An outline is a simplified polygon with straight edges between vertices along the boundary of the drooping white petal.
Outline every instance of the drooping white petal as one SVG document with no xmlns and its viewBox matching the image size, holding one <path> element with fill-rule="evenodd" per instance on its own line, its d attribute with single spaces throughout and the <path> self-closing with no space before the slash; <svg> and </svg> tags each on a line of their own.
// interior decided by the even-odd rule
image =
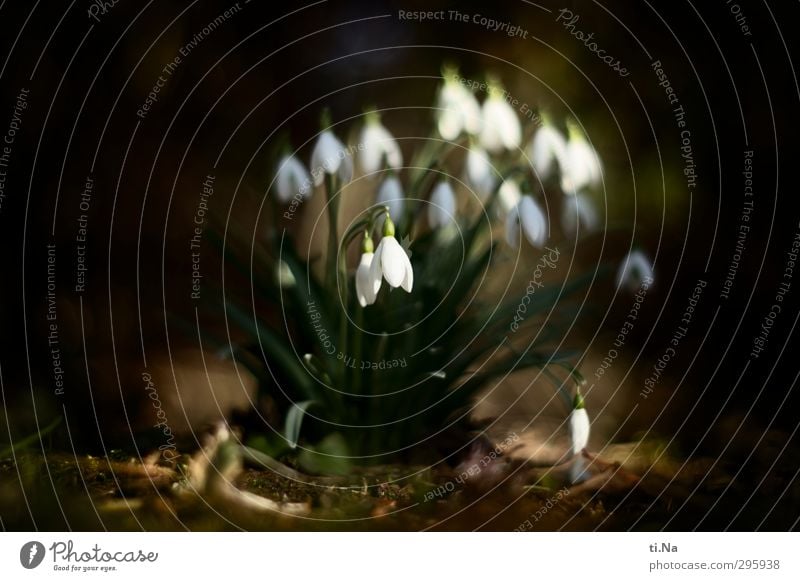
<svg viewBox="0 0 800 581">
<path fill-rule="evenodd" d="M 498 199 L 502 213 L 507 216 L 519 203 L 522 196 L 519 186 L 515 180 L 505 180 L 498 190 Z"/>
<path fill-rule="evenodd" d="M 570 415 L 569 422 L 569 428 L 571 440 L 571 447 L 572 453 L 576 455 L 581 453 L 588 443 L 590 432 L 590 421 L 585 408 L 573 409 Z"/>
<path fill-rule="evenodd" d="M 451 184 L 446 180 L 442 180 L 437 185 L 432 192 L 428 209 L 428 220 L 432 228 L 443 227 L 449 225 L 454 219 L 456 203 L 455 196 Z"/>
<path fill-rule="evenodd" d="M 286 203 L 296 196 L 303 198 L 310 196 L 311 192 L 311 177 L 303 164 L 295 157 L 291 155 L 286 155 L 279 162 L 275 180 L 275 191 L 277 199 L 282 203 Z"/>
<path fill-rule="evenodd" d="M 405 274 L 403 279 L 401 283 L 401 287 L 407 292 L 411 292 L 413 287 L 414 277 L 413 269 L 407 255 L 406 256 L 404 251 L 405 260 L 404 263 L 405 270 Z"/>
<path fill-rule="evenodd" d="M 359 304 L 363 307 L 374 303 L 381 285 L 381 280 L 380 276 L 376 281 L 370 277 L 371 266 L 374 258 L 374 254 L 365 252 L 361 256 L 360 262 L 356 272 L 355 279 L 356 292 Z"/>
<path fill-rule="evenodd" d="M 449 110 L 444 110 L 439 116 L 437 123 L 437 128 L 440 134 L 445 140 L 452 141 L 458 137 L 463 127 L 461 116 L 456 112 Z"/>
<path fill-rule="evenodd" d="M 653 268 L 649 260 L 643 252 L 639 250 L 632 250 L 626 257 L 620 266 L 617 275 L 617 286 L 626 288 L 631 291 L 635 291 L 643 284 L 652 285 L 654 275 Z"/>
<path fill-rule="evenodd" d="M 346 183 L 352 180 L 353 168 L 353 163 L 349 153 L 341 141 L 329 130 L 325 130 L 319 136 L 311 155 L 311 169 L 315 185 L 319 186 L 323 183 L 325 174 L 337 174 L 342 183 Z"/>
<path fill-rule="evenodd" d="M 566 194 L 575 194 L 580 190 L 588 186 L 598 186 L 602 180 L 602 166 L 599 157 L 594 149 L 583 136 L 576 136 L 572 135 L 567 144 L 561 170 L 561 183 L 562 191 Z"/>
<path fill-rule="evenodd" d="M 506 240 L 509 246 L 517 248 L 519 244 L 519 231 L 520 227 L 519 218 L 519 205 L 517 204 L 506 214 L 505 229 Z"/>
<path fill-rule="evenodd" d="M 478 135 L 483 125 L 483 121 L 479 104 L 473 93 L 464 88 L 463 97 L 460 104 L 464 125 L 464 131 L 470 135 Z"/>
<path fill-rule="evenodd" d="M 410 261 L 405 251 L 394 236 L 385 236 L 379 245 L 383 247 L 380 257 L 380 264 L 383 275 L 389 285 L 394 288 L 401 286 L 407 275 L 407 265 L 410 269 Z"/>
<path fill-rule="evenodd" d="M 481 144 L 484 148 L 493 153 L 500 153 L 503 149 L 510 150 L 515 150 L 520 146 L 522 135 L 521 125 L 515 111 L 499 93 L 494 92 L 483 104 L 482 115 L 483 122 L 480 137 Z"/>
<path fill-rule="evenodd" d="M 556 164 L 560 164 L 565 160 L 566 152 L 566 141 L 563 135 L 554 126 L 545 124 L 537 130 L 531 142 L 529 149 L 529 154 L 532 167 L 539 179 L 543 181 L 548 179 L 552 173 L 553 169 Z"/>
<path fill-rule="evenodd" d="M 494 187 L 496 182 L 491 163 L 485 150 L 477 146 L 472 146 L 467 153 L 466 168 L 466 176 L 468 181 L 479 198 L 483 200 L 490 194 Z"/>
<path fill-rule="evenodd" d="M 369 120 L 362 130 L 360 138 L 362 149 L 360 156 L 360 163 L 364 173 L 373 173 L 383 168 L 384 159 L 388 167 L 396 169 L 402 166 L 403 160 L 402 153 L 398 144 L 390 132 L 378 120 Z"/>
<path fill-rule="evenodd" d="M 580 227 L 589 232 L 596 230 L 600 221 L 596 207 L 590 198 L 585 194 L 580 192 L 573 196 L 566 196 L 564 199 L 562 213 L 562 226 L 565 232 L 571 235 L 575 235 Z"/>
<path fill-rule="evenodd" d="M 463 131 L 473 136 L 479 133 L 482 125 L 480 107 L 474 94 L 456 80 L 448 78 L 445 82 L 440 92 L 437 106 L 439 110 L 437 124 L 438 129 L 443 138 L 447 140 L 455 140 Z"/>
<path fill-rule="evenodd" d="M 538 205 L 531 196 L 523 196 L 518 206 L 519 219 L 524 233 L 529 242 L 534 246 L 540 248 L 544 246 L 548 236 L 546 219 L 544 214 Z"/>
<path fill-rule="evenodd" d="M 377 204 L 388 206 L 390 215 L 394 220 L 399 220 L 403 217 L 405 208 L 405 198 L 402 186 L 398 177 L 394 175 L 390 175 L 381 184 L 376 201 Z"/>
<path fill-rule="evenodd" d="M 384 238 L 383 238 L 376 249 L 369 268 L 369 277 L 368 281 L 372 288 L 376 289 L 376 294 L 380 287 L 383 277 L 383 273 L 381 264 L 384 246 Z"/>
</svg>

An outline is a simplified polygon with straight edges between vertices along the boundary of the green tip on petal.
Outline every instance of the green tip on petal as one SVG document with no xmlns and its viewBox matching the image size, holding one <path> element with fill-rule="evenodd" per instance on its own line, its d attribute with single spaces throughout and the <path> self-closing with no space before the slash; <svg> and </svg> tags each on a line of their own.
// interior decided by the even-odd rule
<svg viewBox="0 0 800 581">
<path fill-rule="evenodd" d="M 442 72 L 442 77 L 447 81 L 455 81 L 458 75 L 459 70 L 457 65 L 451 62 L 447 62 L 443 64 L 441 72 Z"/>
<path fill-rule="evenodd" d="M 320 116 L 320 126 L 323 131 L 329 129 L 332 124 L 332 117 L 330 109 L 327 107 L 325 107 L 322 112 Z"/>
<path fill-rule="evenodd" d="M 584 398 L 580 392 L 578 392 L 575 396 L 573 402 L 573 409 L 584 409 L 585 407 L 585 402 Z"/>
<path fill-rule="evenodd" d="M 380 114 L 375 106 L 370 106 L 365 109 L 364 114 L 365 120 L 365 124 L 376 124 L 380 123 Z"/>
<path fill-rule="evenodd" d="M 374 253 L 374 245 L 372 239 L 366 230 L 364 234 L 364 239 L 362 245 L 362 253 Z"/>
<path fill-rule="evenodd" d="M 575 140 L 580 139 L 585 139 L 584 135 L 578 124 L 574 119 L 568 118 L 566 122 L 567 130 L 569 139 Z"/>
<path fill-rule="evenodd" d="M 383 226 L 383 236 L 385 237 L 390 236 L 395 237 L 395 226 L 391 218 L 387 207 L 386 217 Z"/>
<path fill-rule="evenodd" d="M 487 92 L 490 97 L 498 98 L 502 98 L 504 95 L 504 88 L 501 82 L 497 76 L 490 73 L 486 75 Z"/>
</svg>

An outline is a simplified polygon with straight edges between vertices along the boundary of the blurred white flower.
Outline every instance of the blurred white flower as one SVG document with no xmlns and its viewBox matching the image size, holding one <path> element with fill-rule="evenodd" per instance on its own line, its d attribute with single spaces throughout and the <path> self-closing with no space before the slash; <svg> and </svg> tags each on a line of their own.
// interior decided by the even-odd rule
<svg viewBox="0 0 800 581">
<path fill-rule="evenodd" d="M 602 165 L 596 151 L 589 143 L 581 132 L 574 124 L 569 124 L 569 136 L 561 166 L 561 189 L 566 194 L 574 194 L 585 187 L 590 186 L 595 187 L 602 182 Z"/>
<path fill-rule="evenodd" d="M 505 180 L 498 190 L 498 201 L 500 205 L 500 209 L 503 216 L 507 216 L 519 203 L 522 197 L 521 191 L 517 182 L 509 179 L 510 180 Z"/>
<path fill-rule="evenodd" d="M 276 266 L 275 275 L 281 288 L 293 288 L 296 284 L 296 280 L 292 271 L 288 264 L 284 260 L 280 259 Z"/>
<path fill-rule="evenodd" d="M 562 219 L 562 225 L 564 232 L 570 235 L 575 235 L 580 228 L 587 232 L 595 231 L 599 225 L 600 219 L 596 208 L 593 202 L 588 195 L 579 192 L 572 196 L 565 196 L 563 200 Z"/>
<path fill-rule="evenodd" d="M 324 130 L 319 136 L 312 152 L 311 161 L 311 169 L 315 185 L 320 186 L 324 181 L 324 174 L 337 175 L 342 184 L 351 182 L 353 173 L 353 162 L 349 152 L 341 141 L 329 130 Z"/>
<path fill-rule="evenodd" d="M 475 192 L 481 200 L 485 200 L 495 187 L 496 180 L 490 160 L 485 150 L 478 146 L 474 145 L 468 150 L 466 162 L 466 176 L 467 180 Z"/>
<path fill-rule="evenodd" d="M 278 200 L 282 203 L 286 203 L 296 196 L 300 198 L 308 198 L 311 194 L 311 176 L 302 163 L 295 157 L 291 155 L 285 155 L 280 161 L 277 169 L 275 181 L 276 187 L 275 193 Z"/>
<path fill-rule="evenodd" d="M 378 113 L 372 112 L 367 114 L 366 123 L 360 134 L 360 139 L 363 149 L 360 155 L 360 164 L 364 173 L 370 174 L 383 169 L 385 160 L 386 167 L 397 169 L 402 166 L 403 158 L 400 148 L 393 136 L 380 121 Z"/>
<path fill-rule="evenodd" d="M 649 260 L 643 252 L 639 250 L 632 250 L 626 257 L 620 266 L 617 275 L 617 286 L 626 288 L 632 292 L 637 290 L 643 283 L 649 285 L 653 283 L 653 268 Z"/>
<path fill-rule="evenodd" d="M 373 244 L 371 237 L 365 236 L 364 242 L 362 248 L 363 252 L 361 256 L 359 265 L 356 272 L 355 279 L 356 292 L 357 298 L 361 307 L 365 307 L 374 303 L 381 285 L 381 278 L 374 280 L 371 276 L 371 266 L 374 259 Z"/>
<path fill-rule="evenodd" d="M 519 233 L 520 227 L 531 245 L 541 249 L 546 241 L 548 236 L 546 219 L 544 214 L 531 196 L 522 196 L 520 201 L 508 214 L 506 218 L 506 237 L 508 244 L 515 247 L 519 245 Z"/>
<path fill-rule="evenodd" d="M 437 185 L 432 192 L 428 209 L 428 221 L 432 228 L 445 227 L 452 223 L 454 219 L 456 207 L 456 201 L 454 192 L 452 187 L 447 180 L 442 180 Z"/>
<path fill-rule="evenodd" d="M 498 85 L 490 85 L 489 95 L 482 107 L 482 127 L 480 137 L 481 145 L 491 153 L 501 153 L 504 149 L 514 151 L 520 147 L 522 136 L 522 129 L 516 113 L 504 97 L 502 88 Z"/>
<path fill-rule="evenodd" d="M 553 168 L 556 164 L 561 165 L 565 159 L 566 155 L 566 141 L 564 137 L 558 129 L 552 125 L 545 119 L 542 126 L 537 130 L 530 144 L 528 153 L 533 170 L 541 181 L 547 180 L 552 174 Z"/>
<path fill-rule="evenodd" d="M 442 228 L 452 223 L 456 212 L 456 196 L 450 183 L 446 180 L 442 180 L 436 186 L 431 194 L 430 204 L 428 206 L 428 222 L 432 228 Z"/>
<path fill-rule="evenodd" d="M 395 175 L 389 175 L 381 184 L 377 196 L 376 203 L 388 207 L 390 215 L 395 217 L 395 219 L 401 219 L 404 214 L 405 208 L 405 196 L 399 178 Z"/>
<path fill-rule="evenodd" d="M 383 228 L 383 237 L 376 250 L 372 259 L 368 284 L 380 286 L 381 278 L 385 278 L 388 284 L 393 288 L 402 287 L 406 292 L 411 292 L 413 285 L 413 270 L 408 255 L 394 236 L 395 228 L 390 216 L 386 216 Z"/>
<path fill-rule="evenodd" d="M 453 70 L 444 72 L 445 80 L 439 94 L 438 102 L 437 127 L 439 132 L 444 139 L 450 141 L 454 140 L 464 132 L 471 135 L 477 135 L 480 131 L 482 126 L 480 105 L 472 92 L 459 82 L 457 72 Z"/>
</svg>

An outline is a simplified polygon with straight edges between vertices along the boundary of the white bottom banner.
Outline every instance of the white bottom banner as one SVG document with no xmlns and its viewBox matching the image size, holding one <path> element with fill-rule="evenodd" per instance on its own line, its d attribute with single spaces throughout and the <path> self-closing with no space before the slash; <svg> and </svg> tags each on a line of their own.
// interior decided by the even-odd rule
<svg viewBox="0 0 800 581">
<path fill-rule="evenodd" d="M 0 536 L 0 579 L 81 578 L 127 580 L 186 578 L 186 574 L 201 575 L 204 580 L 237 576 L 269 579 L 288 578 L 336 580 L 397 580 L 413 578 L 483 579 L 588 579 L 600 574 L 605 578 L 618 580 L 654 578 L 782 579 L 800 579 L 798 552 L 800 536 L 788 533 L 321 533 L 5 533 Z"/>
</svg>

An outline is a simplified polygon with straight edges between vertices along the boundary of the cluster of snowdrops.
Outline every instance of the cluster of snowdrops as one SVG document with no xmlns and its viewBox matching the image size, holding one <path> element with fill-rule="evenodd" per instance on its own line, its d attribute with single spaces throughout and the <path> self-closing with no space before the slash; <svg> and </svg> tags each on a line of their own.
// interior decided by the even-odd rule
<svg viewBox="0 0 800 581">
<path fill-rule="evenodd" d="M 600 213 L 593 197 L 603 185 L 603 162 L 576 120 L 556 120 L 543 112 L 524 126 L 498 80 L 490 77 L 482 104 L 453 68 L 445 68 L 433 113 L 434 127 L 407 165 L 401 144 L 385 126 L 378 111 L 370 109 L 359 123 L 357 146 L 346 146 L 328 122 L 316 138 L 307 168 L 296 153 L 287 151 L 277 160 L 275 177 L 269 189 L 278 204 L 299 206 L 318 191 L 326 192 L 330 244 L 320 286 L 336 296 L 343 323 L 329 322 L 339 349 L 367 356 L 358 325 L 351 325 L 351 311 L 356 310 L 357 320 L 381 320 L 401 305 L 396 296 L 381 298 L 386 287 L 412 294 L 419 283 L 438 288 L 431 280 L 442 270 L 441 262 L 432 268 L 419 253 L 441 253 L 440 261 L 447 261 L 449 245 L 459 236 L 477 247 L 479 222 L 491 221 L 503 227 L 505 243 L 516 250 L 529 246 L 534 254 L 550 242 L 551 222 L 543 196 L 559 189 L 560 229 L 563 235 L 576 239 L 603 226 Z M 479 355 L 450 369 L 457 353 L 454 347 L 452 358 L 421 357 L 417 368 L 404 369 L 404 384 L 439 381 L 437 395 L 424 404 L 450 406 L 449 396 L 471 382 L 484 385 L 490 376 L 478 378 L 469 364 L 478 361 Z M 584 471 L 580 453 L 587 445 L 591 426 L 578 383 L 566 399 L 574 462 L 572 480 L 582 479 Z M 338 232 L 339 203 L 357 168 L 369 182 L 374 196 L 345 232 Z M 323 388 L 345 389 L 354 381 L 352 372 L 327 364 L 311 348 L 303 366 Z M 617 285 L 633 289 L 652 277 L 652 266 L 644 253 L 634 249 L 624 259 L 617 270 Z M 339 409 L 323 395 L 311 390 L 293 397 L 291 446 L 297 446 L 298 417 L 320 408 Z M 443 337 L 454 332 L 451 325 L 419 331 L 408 352 L 433 351 L 430 333 Z M 380 415 L 373 404 L 359 412 L 357 404 L 349 422 L 373 413 L 369 426 L 393 427 L 404 419 Z M 549 358 L 516 358 L 496 375 L 531 366 L 546 366 L 553 356 Z M 356 264 L 348 264 L 348 247 L 357 241 L 361 252 Z M 478 219 L 465 210 L 469 201 L 458 197 L 463 192 L 480 207 Z M 321 411 L 314 416 L 325 423 L 334 424 L 342 418 Z M 382 394 L 375 387 L 352 393 L 358 397 Z M 477 251 L 465 247 L 457 257 L 463 262 Z M 460 319 L 465 305 L 454 305 L 450 316 Z M 301 274 L 280 263 L 285 278 Z M 392 331 L 412 333 L 416 326 L 407 324 Z M 441 297 L 453 292 L 450 284 L 442 283 Z M 422 430 L 411 438 L 422 442 L 429 433 Z M 395 334 L 380 336 L 379 329 L 372 334 L 390 343 Z M 476 281 L 467 280 L 458 301 Z M 454 410 L 448 410 L 441 419 L 451 422 Z M 405 413 L 414 416 L 418 411 L 411 405 Z M 391 351 L 383 345 L 382 356 Z"/>
</svg>

